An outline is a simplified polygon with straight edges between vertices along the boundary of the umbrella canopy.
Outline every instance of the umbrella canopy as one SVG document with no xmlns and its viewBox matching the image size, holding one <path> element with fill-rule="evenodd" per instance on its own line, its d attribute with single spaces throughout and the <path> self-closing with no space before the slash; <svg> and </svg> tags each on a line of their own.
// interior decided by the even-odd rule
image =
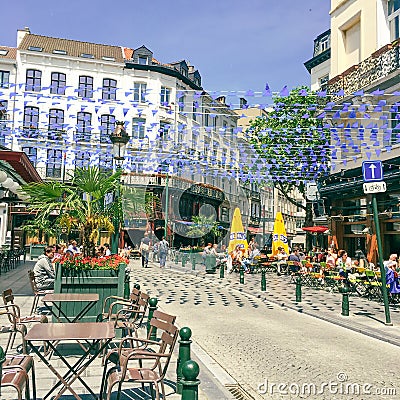
<svg viewBox="0 0 400 400">
<path fill-rule="evenodd" d="M 278 247 L 283 247 L 286 253 L 290 252 L 289 251 L 288 246 L 288 242 L 282 214 L 281 212 L 277 212 L 274 224 L 272 242 L 272 255 L 276 255 L 278 252 Z"/>
<path fill-rule="evenodd" d="M 228 249 L 228 252 L 232 252 L 239 243 L 242 249 L 246 250 L 248 248 L 248 244 L 246 239 L 246 235 L 243 227 L 241 215 L 239 208 L 235 208 L 231 225 L 230 238 Z"/>
<path fill-rule="evenodd" d="M 329 228 L 326 226 L 311 226 L 309 227 L 303 227 L 302 230 L 305 231 L 316 233 L 322 233 L 326 232 Z"/>
</svg>

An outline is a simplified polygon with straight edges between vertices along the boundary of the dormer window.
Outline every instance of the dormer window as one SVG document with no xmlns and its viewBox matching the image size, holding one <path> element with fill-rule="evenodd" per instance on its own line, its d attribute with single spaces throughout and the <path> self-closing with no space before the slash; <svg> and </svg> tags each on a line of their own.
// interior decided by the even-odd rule
<svg viewBox="0 0 400 400">
<path fill-rule="evenodd" d="M 144 65 L 151 65 L 153 54 L 151 51 L 144 46 L 142 46 L 139 48 L 134 50 L 133 57 L 133 61 L 135 64 Z"/>
<path fill-rule="evenodd" d="M 139 55 L 138 58 L 138 64 L 143 65 L 148 65 L 148 57 L 143 55 Z"/>
<path fill-rule="evenodd" d="M 8 50 L 4 49 L 0 49 L 0 56 L 6 56 L 8 54 Z"/>
</svg>

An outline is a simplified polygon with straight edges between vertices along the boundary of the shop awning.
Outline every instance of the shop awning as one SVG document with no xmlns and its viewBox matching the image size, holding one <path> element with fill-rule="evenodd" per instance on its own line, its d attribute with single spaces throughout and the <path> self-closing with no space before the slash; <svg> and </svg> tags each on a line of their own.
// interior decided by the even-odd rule
<svg viewBox="0 0 400 400">
<path fill-rule="evenodd" d="M 309 227 L 303 227 L 302 230 L 305 231 L 315 233 L 322 233 L 326 232 L 329 228 L 326 226 L 311 226 Z"/>
<path fill-rule="evenodd" d="M 263 229 L 259 227 L 247 227 L 248 231 L 254 234 L 261 234 L 263 233 Z"/>
</svg>

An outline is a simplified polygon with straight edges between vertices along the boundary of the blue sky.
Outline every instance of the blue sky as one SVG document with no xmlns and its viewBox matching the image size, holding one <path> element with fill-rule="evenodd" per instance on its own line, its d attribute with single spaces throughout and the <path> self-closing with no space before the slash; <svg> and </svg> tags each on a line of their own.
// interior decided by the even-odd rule
<svg viewBox="0 0 400 400">
<path fill-rule="evenodd" d="M 127 0 L 106 1 L 102 0 L 70 0 L 65 1 L 43 0 L 14 0 L 7 3 L 0 27 L 0 45 L 16 46 L 16 30 L 27 26 L 35 34 L 137 48 L 143 44 L 153 51 L 155 58 L 164 63 L 185 59 L 198 68 L 202 76 L 204 88 L 211 91 L 218 90 L 240 91 L 244 90 L 263 91 L 266 81 L 273 91 L 280 91 L 285 84 L 290 88 L 302 84 L 309 84 L 309 74 L 302 63 L 312 57 L 313 39 L 329 27 L 329 0 L 202 0 L 198 1 L 184 0 L 149 0 L 145 1 Z"/>
</svg>

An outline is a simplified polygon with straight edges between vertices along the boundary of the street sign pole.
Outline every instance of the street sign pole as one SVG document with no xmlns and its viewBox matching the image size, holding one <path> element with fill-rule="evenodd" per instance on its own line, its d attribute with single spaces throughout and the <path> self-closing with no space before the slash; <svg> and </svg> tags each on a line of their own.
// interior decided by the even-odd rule
<svg viewBox="0 0 400 400">
<path fill-rule="evenodd" d="M 385 311 L 386 325 L 392 325 L 390 315 L 388 295 L 386 284 L 386 272 L 383 263 L 383 257 L 381 236 L 380 229 L 378 214 L 378 210 L 376 196 L 377 195 L 373 194 L 372 195 L 373 216 L 374 220 L 376 237 L 377 237 L 378 254 L 381 274 L 381 286 L 384 304 Z"/>
</svg>

